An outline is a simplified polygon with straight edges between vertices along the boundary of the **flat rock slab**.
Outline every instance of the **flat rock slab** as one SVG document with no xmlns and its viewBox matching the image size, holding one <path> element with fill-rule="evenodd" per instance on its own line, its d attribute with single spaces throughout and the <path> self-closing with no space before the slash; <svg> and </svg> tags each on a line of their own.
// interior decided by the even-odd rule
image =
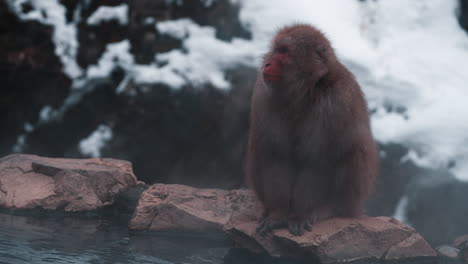
<svg viewBox="0 0 468 264">
<path fill-rule="evenodd" d="M 137 180 L 133 173 L 131 163 L 123 160 L 105 159 L 69 159 L 40 157 L 35 155 L 13 154 L 0 159 L 0 207 L 7 208 L 28 209 L 39 208 L 72 212 L 93 210 L 106 205 L 112 204 L 116 195 L 127 188 L 136 184 Z"/>
<path fill-rule="evenodd" d="M 199 189 L 181 185 L 171 185 L 157 184 L 152 186 L 142 194 L 129 227 L 135 230 L 171 230 L 214 231 L 225 232 L 240 246 L 255 252 L 266 252 L 273 256 L 284 257 L 309 257 L 317 259 L 322 263 L 374 258 L 381 259 L 396 259 L 425 256 L 436 256 L 435 252 L 427 242 L 413 229 L 404 225 L 397 220 L 387 217 L 335 218 L 315 224 L 312 232 L 307 232 L 302 236 L 293 236 L 285 229 L 279 229 L 269 234 L 262 236 L 254 233 L 262 212 L 262 208 L 252 192 L 248 190 L 234 190 L 230 191 L 214 189 Z"/>
<path fill-rule="evenodd" d="M 169 230 L 212 231 L 222 231 L 224 226 L 229 220 L 233 210 L 238 209 L 238 206 L 243 206 L 245 202 L 236 200 L 240 197 L 253 198 L 247 190 L 228 191 L 216 189 L 199 189 L 187 186 L 174 184 L 169 185 L 161 184 L 156 184 L 149 187 L 141 196 L 136 209 L 128 227 L 134 230 L 152 230 L 156 231 Z"/>
<path fill-rule="evenodd" d="M 247 224 L 230 223 L 226 230 L 234 236 L 237 241 L 249 241 L 248 245 L 254 245 L 253 250 L 257 251 L 264 250 L 274 256 L 311 256 L 318 257 L 322 263 L 374 258 L 381 259 L 397 259 L 422 256 L 436 256 L 435 252 L 425 240 L 414 230 L 391 218 L 385 217 L 363 217 L 359 218 L 335 218 L 315 224 L 312 231 L 306 233 L 302 236 L 294 236 L 284 229 L 277 230 L 270 234 L 263 237 L 255 234 L 255 223 Z"/>
</svg>

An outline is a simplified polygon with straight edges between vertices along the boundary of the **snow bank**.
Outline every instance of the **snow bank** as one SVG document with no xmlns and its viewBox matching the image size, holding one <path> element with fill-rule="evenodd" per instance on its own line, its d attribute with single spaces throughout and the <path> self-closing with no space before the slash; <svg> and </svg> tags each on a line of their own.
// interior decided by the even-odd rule
<svg viewBox="0 0 468 264">
<path fill-rule="evenodd" d="M 227 69 L 236 67 L 240 65 L 253 65 L 254 59 L 252 55 L 252 50 L 256 47 L 255 43 L 241 39 L 234 38 L 231 42 L 227 42 L 220 40 L 215 37 L 215 30 L 211 27 L 202 27 L 187 19 L 163 22 L 157 24 L 157 28 L 160 33 L 168 34 L 176 38 L 183 39 L 183 47 L 186 52 L 179 50 L 175 50 L 165 53 L 157 55 L 156 61 L 167 63 L 163 68 L 178 73 L 185 79 L 196 86 L 206 83 L 210 83 L 214 86 L 223 89 L 229 88 L 230 85 L 225 78 L 224 71 Z"/>
<path fill-rule="evenodd" d="M 114 68 L 119 67 L 125 70 L 131 77 L 135 83 L 140 84 L 162 83 L 174 88 L 179 88 L 186 85 L 200 86 L 207 83 L 221 89 L 226 89 L 230 87 L 230 83 L 225 78 L 224 70 L 242 65 L 253 65 L 255 60 L 251 53 L 256 44 L 242 39 L 233 39 L 231 43 L 217 39 L 213 28 L 199 26 L 187 18 L 173 21 L 161 22 L 156 25 L 158 31 L 163 34 L 167 34 L 182 40 L 183 50 L 174 50 L 156 55 L 153 63 L 147 65 L 135 64 L 133 57 L 130 53 L 130 42 L 126 40 L 116 43 L 109 44 L 97 64 L 89 67 L 87 71 L 87 78 L 100 78 L 108 76 Z"/>
<path fill-rule="evenodd" d="M 278 0 L 263 1 L 259 0 L 242 0 L 241 18 L 244 24 L 252 30 L 257 51 L 264 50 L 272 34 L 282 25 L 297 22 L 311 23 L 321 29 L 331 40 L 338 54 L 356 75 L 365 90 L 370 105 L 376 112 L 372 119 L 373 131 L 378 141 L 384 143 L 394 142 L 403 144 L 412 149 L 408 157 L 420 165 L 428 167 L 449 167 L 458 178 L 468 180 L 468 114 L 466 110 L 468 74 L 468 37 L 458 24 L 455 14 L 457 0 L 432 0 L 410 1 L 403 0 L 353 1 L 330 0 L 326 2 L 299 0 L 286 1 Z M 402 111 L 389 111 L 389 106 L 397 107 Z"/>
</svg>

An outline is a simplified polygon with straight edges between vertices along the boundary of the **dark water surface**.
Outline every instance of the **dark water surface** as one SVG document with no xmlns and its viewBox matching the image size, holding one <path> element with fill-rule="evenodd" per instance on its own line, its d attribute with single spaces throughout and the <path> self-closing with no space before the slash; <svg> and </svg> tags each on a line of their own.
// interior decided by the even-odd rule
<svg viewBox="0 0 468 264">
<path fill-rule="evenodd" d="M 0 213 L 0 263 L 137 263 L 158 263 L 162 264 L 177 263 L 225 263 L 225 257 L 232 245 L 230 241 L 222 235 L 190 234 L 177 233 L 135 232 L 129 231 L 124 222 L 115 220 L 109 217 L 99 218 L 42 216 L 22 216 Z"/>
<path fill-rule="evenodd" d="M 94 263 L 98 264 L 117 263 L 143 263 L 168 264 L 179 263 L 202 264 L 216 263 L 229 264 L 309 264 L 317 262 L 308 260 L 273 259 L 265 255 L 255 255 L 245 250 L 232 248 L 233 243 L 222 234 L 167 232 L 139 232 L 129 231 L 127 227 L 128 219 L 118 220 L 119 216 L 94 217 L 53 215 L 43 213 L 22 215 L 13 215 L 8 213 L 0 212 L 0 264 L 33 263 L 41 264 L 46 263 L 66 264 L 71 263 Z M 419 258 L 385 261 L 374 259 L 352 262 L 356 264 L 462 264 L 459 260 L 435 257 L 423 257 Z"/>
</svg>

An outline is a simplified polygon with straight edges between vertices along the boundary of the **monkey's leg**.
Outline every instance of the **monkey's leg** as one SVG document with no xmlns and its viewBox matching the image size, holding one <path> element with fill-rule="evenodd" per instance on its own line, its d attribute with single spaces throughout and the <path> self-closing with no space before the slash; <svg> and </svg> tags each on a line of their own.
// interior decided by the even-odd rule
<svg viewBox="0 0 468 264">
<path fill-rule="evenodd" d="M 287 225 L 287 214 L 288 214 L 291 197 L 291 188 L 293 177 L 292 179 L 293 172 L 289 164 L 283 163 L 277 163 L 267 166 L 263 171 L 263 203 L 265 208 L 265 212 L 263 218 L 257 228 L 257 232 L 261 234 Z"/>
<path fill-rule="evenodd" d="M 336 201 L 336 207 L 340 216 L 349 217 L 357 217 L 364 214 L 364 207 L 365 201 L 370 193 L 376 174 L 374 160 L 371 159 L 375 158 L 364 151 L 354 151 L 338 167 L 336 178 L 336 185 L 332 191 Z"/>
<path fill-rule="evenodd" d="M 288 228 L 291 234 L 296 235 L 302 235 L 305 230 L 310 231 L 312 230 L 312 224 L 324 218 L 329 211 L 325 203 L 327 193 L 329 186 L 329 180 L 325 177 L 323 172 L 318 172 L 312 169 L 304 169 L 299 174 L 293 189 L 292 195 L 291 206 L 288 219 Z"/>
</svg>

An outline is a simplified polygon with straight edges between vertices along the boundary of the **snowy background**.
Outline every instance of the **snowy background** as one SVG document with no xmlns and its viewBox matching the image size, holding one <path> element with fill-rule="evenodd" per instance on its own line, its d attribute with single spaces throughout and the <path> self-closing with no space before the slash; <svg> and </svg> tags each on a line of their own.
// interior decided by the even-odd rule
<svg viewBox="0 0 468 264">
<path fill-rule="evenodd" d="M 110 157 L 126 159 L 133 162 L 137 176 L 147 182 L 174 182 L 202 186 L 233 188 L 242 185 L 242 162 L 247 130 L 250 92 L 257 68 L 272 36 L 281 26 L 297 22 L 309 23 L 321 29 L 330 39 L 339 57 L 356 76 L 366 94 L 371 113 L 373 133 L 381 148 L 382 165 L 381 176 L 374 199 L 370 202 L 369 213 L 376 215 L 392 215 L 414 226 L 434 243 L 443 242 L 467 231 L 465 227 L 446 229 L 436 226 L 451 222 L 453 226 L 468 213 L 463 203 L 468 202 L 468 196 L 464 194 L 468 179 L 468 36 L 462 27 L 467 2 L 454 0 L 383 0 L 371 1 L 334 0 L 322 1 L 300 0 L 284 0 L 116 1 L 2 0 L 0 7 L 0 28 L 6 32 L 0 40 L 5 47 L 0 64 L 6 89 L 0 96 L 3 107 L 0 121 L 5 130 L 0 133 L 0 155 L 21 152 L 52 156 L 81 157 Z M 429 218 L 440 216 L 440 209 L 448 217 L 430 224 Z"/>
</svg>

